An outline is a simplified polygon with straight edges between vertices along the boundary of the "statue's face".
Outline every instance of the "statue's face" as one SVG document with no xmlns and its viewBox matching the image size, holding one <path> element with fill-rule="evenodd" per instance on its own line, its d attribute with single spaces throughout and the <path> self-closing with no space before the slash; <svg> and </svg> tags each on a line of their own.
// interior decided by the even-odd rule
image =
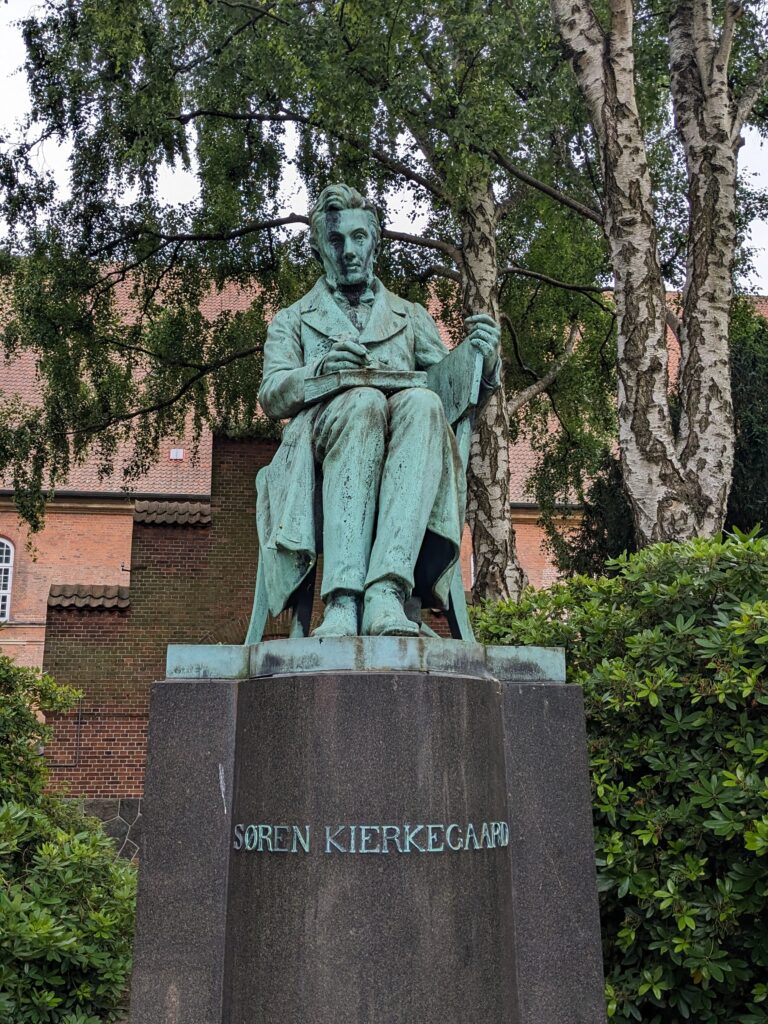
<svg viewBox="0 0 768 1024">
<path fill-rule="evenodd" d="M 342 287 L 358 285 L 370 282 L 373 276 L 373 266 L 376 247 L 376 238 L 369 213 L 361 209 L 329 211 L 325 219 L 326 235 L 326 243 L 323 248 L 322 257 L 327 277 Z"/>
</svg>

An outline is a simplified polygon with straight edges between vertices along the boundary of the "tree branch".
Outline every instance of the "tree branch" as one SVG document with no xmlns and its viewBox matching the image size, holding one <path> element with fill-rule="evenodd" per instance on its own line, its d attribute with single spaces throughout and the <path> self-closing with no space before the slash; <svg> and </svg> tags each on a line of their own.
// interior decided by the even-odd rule
<svg viewBox="0 0 768 1024">
<path fill-rule="evenodd" d="M 710 84 L 714 61 L 717 53 L 711 0 L 697 0 L 691 5 L 692 15 L 692 26 L 691 30 L 694 50 L 693 55 L 699 74 L 702 92 L 706 93 Z"/>
<path fill-rule="evenodd" d="M 508 410 L 510 418 L 537 396 L 547 390 L 558 376 L 573 354 L 578 336 L 579 330 L 578 323 L 572 323 L 568 339 L 561 355 L 543 376 L 526 388 L 519 392 L 508 401 Z"/>
<path fill-rule="evenodd" d="M 111 338 L 99 343 L 103 347 L 109 349 L 113 348 L 143 356 L 154 362 L 166 367 L 180 369 L 191 369 L 196 371 L 206 369 L 205 364 L 195 363 L 184 360 L 169 359 L 142 346 L 130 344 Z"/>
<path fill-rule="evenodd" d="M 730 60 L 736 23 L 740 18 L 743 12 L 741 4 L 732 0 L 725 0 L 723 27 L 718 45 L 712 59 L 709 75 L 709 82 L 713 81 L 715 74 L 723 78 L 727 76 L 727 68 Z"/>
<path fill-rule="evenodd" d="M 442 240 L 423 237 L 401 232 L 384 229 L 382 233 L 383 237 L 393 240 L 415 245 L 436 250 L 442 252 L 451 259 L 458 263 L 461 259 L 461 253 L 459 248 L 448 242 Z"/>
<path fill-rule="evenodd" d="M 131 421 L 142 416 L 160 412 L 174 404 L 197 384 L 204 377 L 238 360 L 262 351 L 263 346 L 259 344 L 231 354 L 207 365 L 203 365 L 175 392 L 170 396 L 150 406 L 143 407 L 130 412 L 109 417 L 97 424 L 64 432 L 65 436 L 80 436 L 98 433 L 118 424 Z"/>
<path fill-rule="evenodd" d="M 501 324 L 506 327 L 511 337 L 514 354 L 519 367 L 523 372 L 532 377 L 534 381 L 538 381 L 539 377 L 537 373 L 524 362 L 521 351 L 518 333 L 511 319 L 508 314 L 501 312 L 500 316 Z"/>
<path fill-rule="evenodd" d="M 203 117 L 209 117 L 235 121 L 260 122 L 296 122 L 308 124 L 309 118 L 293 112 L 287 112 L 283 110 L 267 113 L 232 111 L 213 108 L 197 108 L 192 110 L 168 115 L 170 119 L 176 121 L 185 126 L 194 120 Z"/>
<path fill-rule="evenodd" d="M 535 280 L 551 286 L 581 294 L 600 308 L 615 318 L 616 312 L 595 296 L 602 294 L 607 290 L 599 286 L 587 285 L 580 285 L 561 281 L 546 275 L 513 264 L 500 271 L 501 275 L 514 274 Z"/>
<path fill-rule="evenodd" d="M 611 27 L 610 32 L 612 47 L 618 42 L 623 48 L 632 46 L 633 24 L 633 8 L 631 0 L 609 0 L 609 5 L 611 12 Z"/>
<path fill-rule="evenodd" d="M 753 81 L 744 91 L 737 105 L 733 121 L 732 137 L 734 141 L 738 138 L 745 123 L 760 96 L 768 83 L 768 57 L 761 65 Z"/>
<path fill-rule="evenodd" d="M 103 275 L 95 282 L 94 289 L 97 296 L 102 293 L 97 290 L 99 285 L 103 284 L 107 285 L 106 291 L 120 283 L 126 280 L 131 271 L 137 269 L 168 246 L 170 242 L 161 241 L 158 245 L 147 254 L 119 267 L 109 271 Z"/>
<path fill-rule="evenodd" d="M 309 219 L 306 215 L 291 214 L 270 220 L 250 222 L 237 229 L 217 232 L 210 231 L 169 233 L 139 228 L 135 233 L 136 237 L 144 235 L 158 239 L 162 244 L 158 249 L 170 243 L 231 241 L 261 230 L 292 224 L 309 225 Z M 419 246 L 441 252 L 457 263 L 461 260 L 461 253 L 458 247 L 445 241 L 387 229 L 382 229 L 382 236 L 389 239 Z"/>
<path fill-rule="evenodd" d="M 276 4 L 272 3 L 263 8 L 251 7 L 244 8 L 255 16 L 235 27 L 222 42 L 212 49 L 184 65 L 171 65 L 171 71 L 173 75 L 188 73 L 207 61 L 221 55 L 229 44 L 263 17 L 269 16 L 285 25 L 289 24 L 271 13 Z M 224 6 L 236 6 L 229 4 L 224 3 Z M 218 0 L 220 4 L 224 0 Z"/>
<path fill-rule="evenodd" d="M 677 315 L 671 308 L 667 307 L 665 314 L 666 325 L 673 333 L 678 342 L 680 341 L 680 336 L 682 328 L 682 324 L 681 321 Z"/>
<path fill-rule="evenodd" d="M 500 270 L 500 274 L 515 274 L 531 278 L 556 287 L 580 293 L 594 293 L 601 294 L 606 290 L 600 286 L 590 285 L 581 285 L 564 282 L 546 275 L 522 267 L 516 264 L 512 264 Z"/>
<path fill-rule="evenodd" d="M 604 131 L 601 115 L 606 99 L 607 85 L 606 34 L 596 16 L 592 5 L 586 0 L 551 0 L 551 8 L 556 27 L 570 55 L 575 75 L 589 108 L 594 129 L 599 134 Z"/>
<path fill-rule="evenodd" d="M 420 283 L 424 283 L 431 278 L 437 276 L 449 279 L 457 283 L 461 280 L 459 272 L 439 264 L 434 264 L 427 267 L 423 270 L 415 274 L 411 279 Z"/>
<path fill-rule="evenodd" d="M 290 214 L 283 217 L 262 221 L 249 222 L 239 228 L 228 231 L 212 232 L 190 232 L 168 233 L 151 230 L 139 229 L 135 234 L 157 238 L 165 243 L 184 242 L 228 241 L 241 238 L 255 232 L 291 224 L 309 225 L 309 219 L 306 215 Z"/>
<path fill-rule="evenodd" d="M 498 164 L 514 177 L 564 206 L 597 224 L 602 228 L 604 224 L 604 217 L 601 213 L 583 204 L 550 185 L 537 179 L 511 162 L 505 155 L 495 149 L 489 154 Z"/>
</svg>

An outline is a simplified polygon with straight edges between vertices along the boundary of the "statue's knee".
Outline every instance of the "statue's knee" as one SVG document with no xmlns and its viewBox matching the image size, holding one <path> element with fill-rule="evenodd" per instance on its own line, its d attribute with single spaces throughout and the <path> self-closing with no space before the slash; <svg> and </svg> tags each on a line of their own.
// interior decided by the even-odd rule
<svg viewBox="0 0 768 1024">
<path fill-rule="evenodd" d="M 426 388 L 413 388 L 402 392 L 398 395 L 399 405 L 403 413 L 423 420 L 428 419 L 444 419 L 442 403 L 436 392 Z"/>
<path fill-rule="evenodd" d="M 358 419 L 364 419 L 373 427 L 381 426 L 386 427 L 388 411 L 386 399 L 382 392 L 375 388 L 360 387 L 352 389 L 348 392 L 346 405 L 348 414 Z"/>
<path fill-rule="evenodd" d="M 319 421 L 320 439 L 320 449 L 326 448 L 334 439 L 345 438 L 344 442 L 352 450 L 362 453 L 363 448 L 370 454 L 379 457 L 383 453 L 388 429 L 388 413 L 386 399 L 378 389 L 361 387 L 348 390 L 332 401 L 327 411 L 329 419 Z"/>
</svg>

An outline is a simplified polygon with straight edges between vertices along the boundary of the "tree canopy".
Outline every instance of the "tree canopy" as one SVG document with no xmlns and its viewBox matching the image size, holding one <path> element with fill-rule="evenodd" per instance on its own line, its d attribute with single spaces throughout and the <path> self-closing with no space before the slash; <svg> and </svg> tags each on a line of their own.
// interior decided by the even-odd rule
<svg viewBox="0 0 768 1024">
<path fill-rule="evenodd" d="M 564 425 L 560 456 L 597 450 L 615 428 L 609 390 L 615 386 L 615 309 L 603 296 L 615 270 L 607 213 L 606 151 L 589 104 L 570 68 L 571 44 L 557 33 L 548 6 L 532 0 L 510 7 L 495 0 L 349 3 L 152 0 L 50 0 L 23 24 L 32 107 L 23 145 L 6 145 L 0 158 L 0 204 L 8 229 L 1 268 L 11 304 L 2 339 L 7 353 L 31 350 L 38 361 L 43 389 L 42 411 L 6 404 L 0 436 L 0 466 L 14 473 L 20 510 L 34 525 L 40 522 L 46 483 L 62 480 L 72 463 L 95 451 L 106 466 L 126 438 L 134 447 L 127 474 L 136 475 L 154 457 L 160 437 L 188 420 L 229 430 L 266 430 L 255 409 L 263 339 L 270 311 L 295 299 L 317 273 L 299 234 L 307 212 L 281 204 L 280 182 L 295 173 L 313 197 L 331 179 L 345 179 L 375 197 L 385 215 L 406 193 L 424 228 L 387 232 L 380 272 L 388 283 L 413 299 L 437 289 L 447 322 L 458 332 L 462 315 L 482 308 L 503 316 L 506 394 L 481 425 L 474 457 L 473 522 L 482 593 L 498 595 L 514 586 L 513 538 L 508 536 L 508 440 L 524 417 L 538 442 L 548 447 L 552 416 Z M 634 95 L 654 202 L 654 254 L 665 281 L 684 283 L 690 236 L 690 184 L 669 98 L 669 28 L 676 6 L 633 5 Z M 714 18 L 729 46 L 732 95 L 752 98 L 751 120 L 764 127 L 767 107 L 760 89 L 764 4 Z M 62 197 L 30 158 L 41 138 L 71 144 L 69 194 Z M 255 289 L 249 309 L 204 319 L 201 297 L 227 282 Z M 160 168 L 186 166 L 199 181 L 199 194 L 190 204 L 163 203 L 157 186 Z M 619 7 L 594 12 L 599 30 L 611 37 Z"/>
</svg>

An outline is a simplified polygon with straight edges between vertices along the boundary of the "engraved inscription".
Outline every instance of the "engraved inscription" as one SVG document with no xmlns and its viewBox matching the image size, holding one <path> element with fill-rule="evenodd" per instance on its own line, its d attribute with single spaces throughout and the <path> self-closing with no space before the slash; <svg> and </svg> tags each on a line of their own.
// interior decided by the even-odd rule
<svg viewBox="0 0 768 1024">
<path fill-rule="evenodd" d="M 317 848 L 324 854 L 390 854 L 435 853 L 488 850 L 507 847 L 509 842 L 509 825 L 503 821 L 485 821 L 478 823 L 369 824 L 336 824 L 322 826 L 321 840 Z M 239 823 L 234 826 L 233 849 L 255 853 L 285 853 L 292 854 L 309 853 L 312 848 L 312 830 L 310 825 L 286 824 L 253 824 Z"/>
<path fill-rule="evenodd" d="M 233 849 L 251 852 L 287 853 L 309 853 L 311 834 L 309 825 L 265 824 L 247 824 L 239 823 L 234 826 Z"/>
</svg>

